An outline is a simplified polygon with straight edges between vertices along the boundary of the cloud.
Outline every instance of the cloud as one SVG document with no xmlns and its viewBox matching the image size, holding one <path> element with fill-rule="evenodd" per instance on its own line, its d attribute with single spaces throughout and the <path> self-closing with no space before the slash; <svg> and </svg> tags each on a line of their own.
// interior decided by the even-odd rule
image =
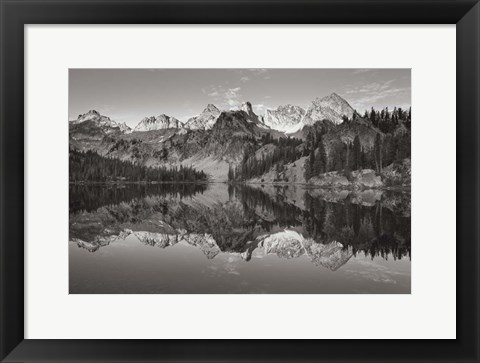
<svg viewBox="0 0 480 363">
<path fill-rule="evenodd" d="M 256 75 L 260 75 L 264 74 L 268 72 L 268 69 L 262 68 L 255 68 L 253 69 L 249 69 L 249 71 Z"/>
<path fill-rule="evenodd" d="M 225 96 L 226 103 L 230 106 L 234 106 L 238 104 L 241 100 L 240 101 L 241 94 L 240 96 L 239 92 L 241 89 L 241 87 L 237 87 L 235 88 L 231 88 L 226 91 Z"/>
<path fill-rule="evenodd" d="M 349 86 L 350 88 L 345 91 L 345 95 L 355 104 L 356 108 L 360 111 L 364 109 L 368 109 L 373 106 L 377 102 L 387 99 L 397 98 L 401 96 L 404 96 L 410 93 L 411 89 L 410 87 L 394 87 L 395 80 L 393 79 L 383 82 L 373 82 L 356 86 Z"/>
<path fill-rule="evenodd" d="M 352 74 L 358 74 L 367 73 L 373 71 L 373 69 L 370 69 L 364 68 L 362 69 L 356 69 L 352 71 Z"/>
<path fill-rule="evenodd" d="M 255 104 L 251 107 L 253 107 L 255 113 L 258 114 L 263 114 L 268 107 L 266 105 L 262 104 Z"/>
<path fill-rule="evenodd" d="M 245 83 L 246 82 L 250 80 L 250 78 L 246 76 L 244 76 L 240 78 L 240 81 Z"/>
<path fill-rule="evenodd" d="M 241 101 L 242 96 L 240 92 L 241 91 L 241 87 L 226 88 L 221 85 L 212 85 L 208 87 L 206 91 L 208 96 L 212 98 L 214 103 L 216 103 L 220 108 L 224 108 L 228 109 L 232 107 L 237 106 Z"/>
</svg>

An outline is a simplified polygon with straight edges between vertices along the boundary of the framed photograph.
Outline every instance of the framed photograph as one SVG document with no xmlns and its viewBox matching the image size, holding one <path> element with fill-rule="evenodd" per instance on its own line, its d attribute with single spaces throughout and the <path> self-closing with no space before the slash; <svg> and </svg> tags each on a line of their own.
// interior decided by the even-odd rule
<svg viewBox="0 0 480 363">
<path fill-rule="evenodd" d="M 165 361 L 474 362 L 479 361 L 478 270 L 480 14 L 479 1 L 284 1 L 280 2 L 144 1 L 2 1 L 1 82 L 1 318 L 0 359 L 5 362 L 84 361 Z"/>
</svg>

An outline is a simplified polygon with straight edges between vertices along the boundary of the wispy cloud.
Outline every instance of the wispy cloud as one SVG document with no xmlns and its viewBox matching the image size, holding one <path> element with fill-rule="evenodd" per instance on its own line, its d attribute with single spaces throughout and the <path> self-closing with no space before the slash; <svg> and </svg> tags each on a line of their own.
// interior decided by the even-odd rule
<svg viewBox="0 0 480 363">
<path fill-rule="evenodd" d="M 254 78 L 262 78 L 266 80 L 270 79 L 271 77 L 268 69 L 260 68 L 256 69 L 249 69 Z"/>
<path fill-rule="evenodd" d="M 242 87 L 236 87 L 228 88 L 221 85 L 212 85 L 207 87 L 206 94 L 213 99 L 213 103 L 222 108 L 227 108 L 227 109 L 238 106 L 242 100 L 242 96 L 240 92 Z"/>
<path fill-rule="evenodd" d="M 364 69 L 356 69 L 352 71 L 352 74 L 357 75 L 355 74 L 359 74 L 371 72 L 374 70 L 372 69 L 362 68 Z"/>
<path fill-rule="evenodd" d="M 356 106 L 357 110 L 361 111 L 365 109 L 369 109 L 373 105 L 378 102 L 387 99 L 393 99 L 410 93 L 410 87 L 394 87 L 395 80 L 393 79 L 383 82 L 373 82 L 356 86 L 348 86 L 349 88 L 344 93 Z"/>
<path fill-rule="evenodd" d="M 249 71 L 256 75 L 259 75 L 264 74 L 268 72 L 268 69 L 262 68 L 252 68 L 254 69 L 249 69 Z"/>
<path fill-rule="evenodd" d="M 264 114 L 266 109 L 270 108 L 263 104 L 255 104 L 251 107 L 253 107 L 255 113 L 258 114 Z"/>
<path fill-rule="evenodd" d="M 240 81 L 244 83 L 249 81 L 251 79 L 247 76 L 242 76 L 240 79 Z"/>
</svg>

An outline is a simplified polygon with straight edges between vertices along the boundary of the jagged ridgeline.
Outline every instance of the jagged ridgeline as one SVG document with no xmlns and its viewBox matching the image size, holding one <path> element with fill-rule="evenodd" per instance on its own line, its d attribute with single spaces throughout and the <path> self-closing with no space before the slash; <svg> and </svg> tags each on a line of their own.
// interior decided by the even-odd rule
<svg viewBox="0 0 480 363">
<path fill-rule="evenodd" d="M 157 169 L 162 170 L 162 174 L 180 169 L 190 175 L 188 180 L 201 180 L 218 181 L 272 183 L 307 183 L 324 186 L 359 187 L 410 186 L 410 147 L 411 111 L 398 108 L 367 111 L 361 115 L 343 98 L 334 93 L 326 97 L 315 99 L 306 109 L 293 105 L 283 105 L 274 110 L 267 110 L 263 116 L 256 115 L 250 103 L 246 102 L 237 110 L 222 111 L 210 104 L 198 115 L 183 123 L 174 117 L 163 114 L 145 117 L 132 129 L 92 110 L 69 123 L 70 149 L 79 152 L 91 151 L 109 160 L 117 159 L 132 164 L 132 168 L 145 169 L 139 180 L 154 180 L 150 176 Z M 92 172 L 84 168 L 76 172 L 74 179 L 103 181 L 106 177 L 99 171 Z M 116 178 L 122 177 L 116 169 L 112 175 Z M 165 179 L 179 181 L 176 175 Z M 70 157 L 79 157 L 74 152 Z"/>
</svg>

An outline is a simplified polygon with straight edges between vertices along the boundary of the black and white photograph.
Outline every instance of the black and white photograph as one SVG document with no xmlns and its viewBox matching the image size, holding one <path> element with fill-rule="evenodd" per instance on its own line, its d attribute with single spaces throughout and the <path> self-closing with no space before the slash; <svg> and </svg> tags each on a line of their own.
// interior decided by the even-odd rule
<svg viewBox="0 0 480 363">
<path fill-rule="evenodd" d="M 411 117 L 411 69 L 278 69 L 113 69 L 69 69 L 68 85 L 69 179 L 69 294 L 411 294 Z"/>
</svg>

